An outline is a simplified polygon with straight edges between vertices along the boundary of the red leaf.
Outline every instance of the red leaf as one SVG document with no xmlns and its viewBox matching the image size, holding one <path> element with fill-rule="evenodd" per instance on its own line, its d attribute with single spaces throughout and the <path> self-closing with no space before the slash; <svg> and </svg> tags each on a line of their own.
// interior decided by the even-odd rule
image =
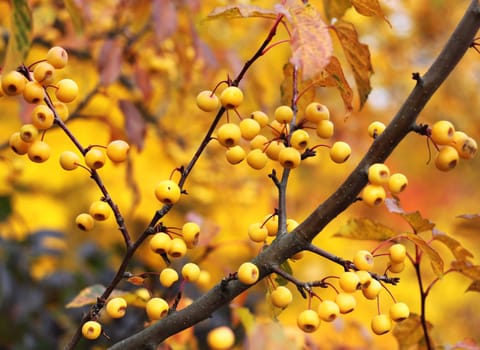
<svg viewBox="0 0 480 350">
<path fill-rule="evenodd" d="M 146 126 L 145 121 L 141 113 L 137 107 L 134 103 L 128 100 L 121 99 L 118 103 L 119 103 L 119 107 L 124 115 L 125 119 L 125 130 L 130 144 L 135 145 L 139 151 L 143 149 L 145 134 L 146 136 Z"/>
<path fill-rule="evenodd" d="M 108 85 L 114 82 L 119 76 L 122 62 L 122 56 L 123 48 L 120 39 L 107 39 L 104 43 L 100 50 L 99 55 L 97 62 L 98 70 L 100 74 L 100 83 L 103 85 Z"/>
</svg>

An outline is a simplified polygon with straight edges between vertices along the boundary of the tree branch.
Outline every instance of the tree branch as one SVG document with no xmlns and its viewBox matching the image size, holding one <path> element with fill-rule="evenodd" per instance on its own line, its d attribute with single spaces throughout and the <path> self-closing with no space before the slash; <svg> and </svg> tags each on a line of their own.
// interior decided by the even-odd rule
<svg viewBox="0 0 480 350">
<path fill-rule="evenodd" d="M 442 51 L 424 76 L 418 76 L 416 85 L 392 121 L 382 134 L 377 137 L 365 156 L 346 180 L 325 202 L 317 207 L 306 220 L 302 223 L 290 234 L 279 237 L 252 261 L 259 267 L 261 279 L 271 273 L 271 266 L 279 265 L 288 258 L 307 247 L 315 236 L 330 222 L 353 203 L 362 189 L 367 183 L 366 171 L 371 164 L 385 161 L 404 137 L 411 131 L 420 112 L 434 93 L 461 59 L 471 44 L 480 26 L 480 0 L 473 0 Z M 219 283 L 189 306 L 172 314 L 140 332 L 113 345 L 110 349 L 114 350 L 123 349 L 154 349 L 156 345 L 160 343 L 170 336 L 207 318 L 220 307 L 228 303 L 235 297 L 249 288 L 237 280 L 233 280 L 226 283 Z"/>
</svg>

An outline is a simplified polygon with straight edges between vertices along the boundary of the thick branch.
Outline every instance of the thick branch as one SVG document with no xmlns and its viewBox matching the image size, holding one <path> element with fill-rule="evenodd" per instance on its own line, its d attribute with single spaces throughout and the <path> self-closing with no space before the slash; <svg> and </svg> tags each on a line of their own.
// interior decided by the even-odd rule
<svg viewBox="0 0 480 350">
<path fill-rule="evenodd" d="M 358 195 L 367 182 L 366 170 L 371 163 L 384 162 L 400 142 L 412 129 L 416 119 L 427 102 L 457 64 L 470 46 L 480 25 L 480 5 L 479 0 L 474 0 L 469 7 L 441 53 L 424 76 L 417 79 L 417 84 L 393 120 L 381 135 L 376 138 L 366 155 L 347 179 L 324 203 L 317 207 L 307 219 L 303 222 L 290 234 L 284 235 L 276 240 L 252 261 L 259 267 L 262 278 L 272 272 L 271 266 L 279 265 L 289 257 L 306 248 L 310 242 L 326 225 L 355 201 Z M 160 343 L 170 336 L 207 318 L 220 307 L 228 303 L 235 297 L 249 288 L 236 280 L 223 284 L 219 284 L 198 299 L 188 307 L 172 314 L 140 332 L 114 345 L 109 349 L 154 349 Z"/>
</svg>

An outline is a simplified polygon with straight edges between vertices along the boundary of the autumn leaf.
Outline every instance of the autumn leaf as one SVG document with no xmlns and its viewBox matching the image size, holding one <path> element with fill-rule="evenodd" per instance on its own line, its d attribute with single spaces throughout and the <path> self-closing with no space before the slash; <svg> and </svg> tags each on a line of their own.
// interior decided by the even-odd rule
<svg viewBox="0 0 480 350">
<path fill-rule="evenodd" d="M 125 128 L 129 142 L 134 145 L 140 150 L 142 150 L 144 144 L 144 140 L 146 133 L 146 123 L 140 111 L 134 103 L 128 100 L 122 99 L 118 101 L 119 107 L 123 113 L 125 117 Z"/>
<path fill-rule="evenodd" d="M 332 55 L 333 47 L 328 27 L 324 22 L 319 12 L 313 6 L 307 5 L 294 6 L 286 7 L 284 12 L 279 5 L 277 9 L 286 15 L 287 20 L 291 23 L 292 27 L 291 45 L 292 51 L 290 62 L 302 70 L 302 78 L 306 80 L 310 79 L 321 72 L 328 64 Z"/>
<path fill-rule="evenodd" d="M 418 344 L 422 341 L 424 337 L 424 333 L 422 327 L 420 317 L 418 314 L 411 313 L 408 319 L 405 320 L 396 324 L 392 332 L 394 336 L 397 340 L 399 345 L 399 350 L 405 350 L 409 349 Z M 431 323 L 427 321 L 427 326 L 430 331 L 433 327 Z"/>
<path fill-rule="evenodd" d="M 473 258 L 473 254 L 469 251 L 458 241 L 452 237 L 445 234 L 437 230 L 433 230 L 433 239 L 437 241 L 441 242 L 447 246 L 450 250 L 456 259 L 460 261 L 465 261 L 469 259 L 469 258 Z"/>
<path fill-rule="evenodd" d="M 472 282 L 466 290 L 466 292 L 471 291 L 473 291 L 480 292 L 480 280 L 476 280 Z"/>
<path fill-rule="evenodd" d="M 328 19 L 332 19 L 335 18 L 340 19 L 344 14 L 352 5 L 352 4 L 351 0 L 323 0 L 324 7 L 325 11 L 325 13 Z"/>
<path fill-rule="evenodd" d="M 7 72 L 16 69 L 19 65 L 23 63 L 30 49 L 32 37 L 32 18 L 31 9 L 29 8 L 28 1 L 24 0 L 16 0 L 10 2 L 12 7 L 12 12 L 9 14 L 11 18 L 11 23 L 9 39 L 2 71 Z"/>
<path fill-rule="evenodd" d="M 81 34 L 85 25 L 84 20 L 82 16 L 82 10 L 79 4 L 74 0 L 64 0 L 64 4 L 67 11 L 71 19 L 74 29 L 77 34 Z"/>
<path fill-rule="evenodd" d="M 255 325 L 255 317 L 247 307 L 234 307 L 233 311 L 240 321 L 240 322 L 247 333 L 250 333 L 253 329 Z"/>
<path fill-rule="evenodd" d="M 451 264 L 452 269 L 453 269 L 466 276 L 473 280 L 480 280 L 480 265 L 474 265 L 471 263 L 467 261 L 453 261 Z"/>
<path fill-rule="evenodd" d="M 409 240 L 414 243 L 417 247 L 421 249 L 423 253 L 427 255 L 430 260 L 433 271 L 436 275 L 440 277 L 443 275 L 444 267 L 444 262 L 438 252 L 427 243 L 424 239 L 419 236 L 415 234 L 409 233 L 405 233 L 400 236 L 401 238 L 405 238 Z"/>
<path fill-rule="evenodd" d="M 134 275 L 136 276 L 132 276 L 127 279 L 128 282 L 134 285 L 139 286 L 143 285 L 145 279 L 143 277 Z"/>
<path fill-rule="evenodd" d="M 362 108 L 368 97 L 371 91 L 370 77 L 373 73 L 370 54 L 368 46 L 359 42 L 358 36 L 353 24 L 342 20 L 340 20 L 335 23 L 334 27 L 346 57 L 352 69 L 360 100 L 360 108 Z"/>
<path fill-rule="evenodd" d="M 265 9 L 261 7 L 253 5 L 243 4 L 236 4 L 234 5 L 229 5 L 215 8 L 208 16 L 207 19 L 216 19 L 220 18 L 231 19 L 237 18 L 260 17 L 265 18 L 276 19 L 278 14 L 276 11 L 272 10 Z"/>
<path fill-rule="evenodd" d="M 281 84 L 280 88 L 281 92 L 281 103 L 285 105 L 291 105 L 293 97 L 294 75 L 294 65 L 290 62 L 284 65 L 283 70 L 284 79 Z M 302 98 L 298 99 L 297 106 L 298 111 L 301 113 L 305 110 L 306 106 L 315 99 L 315 89 L 312 88 L 310 81 L 297 81 L 296 89 L 302 93 Z"/>
<path fill-rule="evenodd" d="M 92 304 L 96 302 L 98 297 L 100 297 L 105 290 L 105 286 L 100 284 L 96 284 L 82 289 L 66 306 L 66 308 L 74 308 Z"/>
<path fill-rule="evenodd" d="M 412 228 L 415 233 L 425 232 L 431 230 L 436 226 L 429 219 L 423 218 L 419 211 L 411 212 L 407 212 L 402 208 L 397 200 L 391 199 L 386 199 L 385 202 L 387 208 L 390 212 L 398 214 L 403 217 L 403 218 Z"/>
<path fill-rule="evenodd" d="M 293 271 L 288 260 L 285 260 L 280 266 L 280 268 L 288 274 L 293 274 Z M 276 283 L 283 286 L 288 284 L 288 280 L 279 275 L 278 274 L 277 277 L 275 279 Z"/>
<path fill-rule="evenodd" d="M 162 41 L 171 36 L 176 31 L 178 24 L 178 17 L 176 14 L 175 3 L 171 1 L 157 0 L 152 1 L 152 9 L 153 25 L 155 34 L 158 40 Z"/>
<path fill-rule="evenodd" d="M 381 241 L 386 240 L 398 235 L 398 233 L 394 230 L 389 227 L 377 222 L 371 220 L 366 218 L 359 218 L 355 219 L 350 219 L 346 224 L 342 226 L 336 234 L 334 234 L 334 237 L 339 237 L 355 239 L 360 240 L 376 240 Z"/>
<path fill-rule="evenodd" d="M 480 218 L 480 214 L 476 213 L 474 214 L 465 214 L 459 215 L 456 217 L 466 219 L 470 220 Z"/>
<path fill-rule="evenodd" d="M 116 81 L 120 74 L 123 59 L 122 55 L 123 51 L 123 38 L 117 39 L 109 39 L 105 40 L 101 48 L 98 56 L 97 65 L 98 70 L 100 74 L 100 81 L 101 85 L 105 86 L 110 84 Z"/>
<path fill-rule="evenodd" d="M 390 23 L 385 16 L 385 15 L 379 4 L 378 0 L 351 0 L 351 2 L 353 6 L 356 10 L 359 13 L 365 16 L 377 16 L 384 19 L 390 26 L 391 27 Z"/>
</svg>

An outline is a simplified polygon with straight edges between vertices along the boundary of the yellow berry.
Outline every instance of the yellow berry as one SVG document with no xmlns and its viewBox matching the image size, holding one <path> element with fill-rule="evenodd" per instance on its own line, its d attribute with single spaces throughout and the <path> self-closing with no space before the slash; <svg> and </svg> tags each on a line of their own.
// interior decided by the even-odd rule
<svg viewBox="0 0 480 350">
<path fill-rule="evenodd" d="M 459 161 L 459 153 L 454 147 L 450 146 L 444 146 L 437 154 L 435 161 L 435 165 L 439 170 L 444 171 L 449 171 L 456 167 Z"/>
<path fill-rule="evenodd" d="M 79 163 L 80 163 L 80 159 L 78 155 L 75 152 L 71 151 L 65 151 L 60 154 L 60 156 L 59 160 L 61 167 L 65 170 L 73 170 L 77 168 Z"/>
<path fill-rule="evenodd" d="M 388 315 L 384 314 L 380 314 L 375 316 L 374 316 L 371 321 L 371 328 L 373 332 L 377 335 L 380 335 L 388 333 L 391 330 L 392 326 L 391 321 Z"/>
<path fill-rule="evenodd" d="M 291 232 L 300 224 L 295 220 L 290 218 L 286 220 L 286 226 L 287 232 Z"/>
<path fill-rule="evenodd" d="M 433 124 L 431 131 L 431 137 L 434 142 L 438 145 L 449 145 L 453 141 L 455 132 L 455 128 L 451 122 L 445 120 L 441 120 Z"/>
<path fill-rule="evenodd" d="M 104 201 L 98 200 L 100 201 L 96 201 L 92 202 L 89 208 L 89 213 L 95 220 L 100 221 L 104 221 L 108 219 L 110 215 L 111 209 L 109 205 L 109 204 Z"/>
<path fill-rule="evenodd" d="M 38 105 L 33 109 L 32 114 L 32 123 L 37 129 L 41 130 L 45 130 L 49 128 L 53 125 L 54 121 L 54 114 L 53 112 L 48 106 L 44 105 Z"/>
<path fill-rule="evenodd" d="M 229 86 L 222 91 L 220 95 L 220 101 L 223 107 L 227 109 L 233 109 L 238 107 L 243 101 L 243 92 L 238 87 L 234 86 Z"/>
<path fill-rule="evenodd" d="M 182 227 L 182 236 L 188 248 L 192 248 L 196 246 L 198 243 L 200 233 L 200 229 L 199 225 L 193 222 L 186 222 Z"/>
<path fill-rule="evenodd" d="M 266 155 L 262 150 L 258 149 L 254 149 L 250 151 L 249 151 L 247 155 L 246 160 L 249 166 L 256 170 L 259 170 L 265 167 L 268 159 Z"/>
<path fill-rule="evenodd" d="M 177 272 L 173 269 L 167 267 L 162 270 L 159 277 L 161 285 L 167 288 L 171 287 L 174 283 L 178 281 L 179 277 Z"/>
<path fill-rule="evenodd" d="M 406 176 L 403 174 L 399 173 L 395 173 L 390 176 L 388 183 L 388 188 L 391 193 L 396 194 L 400 193 L 400 192 L 404 191 L 408 184 L 408 180 Z"/>
<path fill-rule="evenodd" d="M 300 152 L 296 149 L 292 147 L 286 147 L 279 152 L 278 159 L 279 163 L 285 168 L 290 169 L 297 168 L 301 161 L 301 157 Z"/>
<path fill-rule="evenodd" d="M 365 250 L 360 250 L 354 255 L 353 262 L 354 264 L 357 269 L 365 271 L 371 271 L 373 267 L 374 263 L 374 259 L 372 254 L 369 251 Z"/>
<path fill-rule="evenodd" d="M 218 128 L 217 134 L 217 138 L 220 143 L 224 146 L 228 147 L 232 147 L 238 144 L 242 135 L 240 128 L 237 124 L 231 123 L 225 123 Z"/>
<path fill-rule="evenodd" d="M 363 294 L 365 298 L 372 300 L 372 299 L 376 299 L 382 288 L 382 287 L 381 283 L 377 280 L 376 279 L 372 279 L 369 285 L 363 288 L 362 289 L 362 294 Z"/>
<path fill-rule="evenodd" d="M 265 150 L 267 157 L 275 161 L 279 161 L 279 155 L 282 150 L 286 148 L 286 147 L 282 141 L 274 140 L 270 142 L 269 142 L 267 147 Z"/>
<path fill-rule="evenodd" d="M 208 332 L 207 337 L 207 343 L 210 349 L 215 350 L 226 350 L 231 349 L 235 342 L 235 336 L 233 332 L 229 327 L 225 326 L 222 326 L 215 328 Z"/>
<path fill-rule="evenodd" d="M 403 262 L 399 263 L 391 263 L 387 269 L 393 273 L 399 273 L 403 271 L 405 267 L 405 263 Z"/>
<path fill-rule="evenodd" d="M 28 150 L 31 144 L 24 141 L 23 141 L 20 135 L 20 132 L 15 132 L 10 136 L 9 141 L 9 145 L 10 147 L 16 154 L 21 155 L 27 154 Z"/>
<path fill-rule="evenodd" d="M 112 318 L 119 318 L 123 317 L 126 313 L 127 303 L 125 299 L 121 297 L 115 297 L 108 301 L 106 305 L 106 311 L 108 315 Z"/>
<path fill-rule="evenodd" d="M 161 202 L 165 204 L 174 204 L 179 200 L 181 195 L 181 191 L 177 183 L 172 180 L 163 180 L 156 186 L 155 191 L 155 195 L 157 199 Z"/>
<path fill-rule="evenodd" d="M 107 156 L 112 162 L 117 163 L 124 162 L 127 158 L 130 147 L 128 143 L 122 140 L 113 140 L 107 145 L 106 152 Z"/>
<path fill-rule="evenodd" d="M 390 307 L 389 312 L 390 317 L 393 321 L 398 322 L 402 321 L 408 318 L 410 314 L 409 308 L 408 305 L 402 302 L 397 302 Z"/>
<path fill-rule="evenodd" d="M 69 116 L 69 112 L 68 107 L 65 103 L 58 101 L 54 101 L 53 104 L 54 109 L 58 117 L 63 121 L 67 120 Z"/>
<path fill-rule="evenodd" d="M 187 248 L 187 246 L 184 240 L 180 238 L 176 237 L 172 239 L 172 240 L 170 248 L 167 254 L 173 258 L 178 258 L 182 257 L 186 254 Z"/>
<path fill-rule="evenodd" d="M 66 65 L 68 61 L 68 54 L 66 50 L 62 47 L 58 46 L 53 46 L 55 47 L 50 48 L 46 56 L 46 61 L 54 67 L 58 69 L 64 68 Z"/>
<path fill-rule="evenodd" d="M 336 319 L 340 312 L 339 306 L 333 301 L 331 300 L 325 300 L 320 303 L 318 307 L 317 312 L 321 320 L 328 322 L 331 322 Z"/>
<path fill-rule="evenodd" d="M 289 305 L 290 305 L 293 300 L 293 297 L 291 292 L 287 287 L 283 286 L 278 286 L 271 292 L 270 297 L 270 299 L 272 303 L 275 307 L 281 308 L 285 308 Z"/>
<path fill-rule="evenodd" d="M 269 122 L 269 118 L 264 112 L 260 111 L 255 111 L 251 113 L 249 117 L 254 120 L 257 121 L 261 128 L 265 127 Z"/>
<path fill-rule="evenodd" d="M 251 140 L 256 136 L 257 136 L 260 131 L 261 128 L 259 123 L 255 120 L 250 118 L 247 118 L 242 120 L 239 124 L 239 128 L 240 128 L 242 138 L 246 140 Z"/>
<path fill-rule="evenodd" d="M 55 73 L 55 68 L 49 63 L 45 61 L 41 62 L 39 62 L 35 67 L 33 71 L 33 76 L 35 80 L 43 86 L 51 85 L 54 81 Z"/>
<path fill-rule="evenodd" d="M 228 148 L 228 149 L 225 154 L 226 158 L 229 163 L 233 165 L 238 164 L 244 160 L 246 156 L 246 153 L 244 149 L 239 145 L 235 145 L 235 146 Z"/>
<path fill-rule="evenodd" d="M 309 309 L 305 310 L 304 310 L 298 314 L 297 319 L 297 324 L 299 328 L 303 331 L 307 333 L 311 333 L 317 330 L 320 324 L 320 318 L 318 314 L 318 313 L 313 310 Z"/>
<path fill-rule="evenodd" d="M 163 298 L 155 297 L 148 300 L 145 306 L 146 313 L 150 320 L 155 321 L 167 316 L 167 315 L 169 311 L 169 305 Z"/>
<path fill-rule="evenodd" d="M 83 231 L 89 231 L 93 229 L 94 225 L 94 220 L 92 216 L 90 214 L 86 213 L 81 213 L 76 217 L 75 222 L 78 228 Z"/>
<path fill-rule="evenodd" d="M 278 107 L 277 107 L 275 111 L 274 112 L 274 117 L 277 122 L 284 124 L 290 123 L 292 120 L 294 115 L 293 111 L 290 106 L 283 105 Z"/>
<path fill-rule="evenodd" d="M 199 109 L 206 112 L 210 112 L 216 110 L 219 106 L 219 100 L 218 98 L 212 91 L 208 90 L 204 90 L 199 93 L 196 98 L 196 103 Z"/>
<path fill-rule="evenodd" d="M 456 141 L 453 145 L 458 152 L 460 157 L 468 160 L 474 158 L 478 149 L 476 141 L 471 137 L 466 136 L 466 137 Z"/>
<path fill-rule="evenodd" d="M 35 81 L 30 81 L 25 84 L 25 86 L 23 90 L 23 97 L 26 102 L 34 104 L 38 104 L 38 103 L 42 102 L 45 96 L 45 91 L 43 86 L 39 83 Z"/>
<path fill-rule="evenodd" d="M 318 122 L 316 129 L 316 133 L 320 138 L 327 139 L 331 138 L 334 134 L 334 125 L 332 121 L 328 120 L 322 120 Z"/>
<path fill-rule="evenodd" d="M 87 152 L 84 157 L 85 161 L 85 163 L 89 168 L 94 169 L 99 169 L 103 167 L 106 161 L 106 157 L 104 151 L 98 148 L 92 148 L 87 151 Z"/>
<path fill-rule="evenodd" d="M 250 141 L 250 145 L 252 149 L 258 149 L 263 150 L 269 142 L 267 137 L 263 135 L 257 135 Z"/>
<path fill-rule="evenodd" d="M 328 108 L 324 105 L 321 104 L 317 102 L 312 102 L 306 107 L 305 112 L 305 119 L 311 122 L 316 123 L 317 123 L 323 120 L 327 120 L 330 118 L 330 114 Z"/>
<path fill-rule="evenodd" d="M 38 129 L 32 124 L 25 124 L 21 127 L 20 132 L 20 138 L 25 142 L 29 143 L 34 142 L 38 135 Z"/>
<path fill-rule="evenodd" d="M 345 162 L 349 158 L 351 154 L 351 150 L 350 146 L 346 143 L 342 141 L 338 141 L 334 143 L 330 149 L 330 159 L 336 163 L 341 163 Z"/>
<path fill-rule="evenodd" d="M 368 178 L 369 182 L 375 185 L 382 185 L 387 183 L 389 179 L 390 176 L 390 172 L 388 166 L 382 163 L 376 163 L 371 165 L 368 169 Z"/>
<path fill-rule="evenodd" d="M 353 294 L 345 293 L 340 292 L 336 296 L 335 301 L 339 308 L 340 313 L 342 314 L 346 314 L 351 312 L 355 309 L 356 305 L 356 300 Z"/>
<path fill-rule="evenodd" d="M 159 232 L 154 235 L 150 240 L 149 245 L 152 251 L 159 254 L 167 254 L 171 247 L 172 241 L 171 237 L 167 234 L 163 232 Z"/>
<path fill-rule="evenodd" d="M 93 340 L 97 339 L 101 334 L 102 333 L 102 329 L 101 324 L 95 321 L 86 321 L 82 326 L 82 334 L 86 339 Z"/>
<path fill-rule="evenodd" d="M 50 146 L 45 142 L 40 140 L 37 140 L 30 144 L 30 146 L 27 153 L 30 160 L 37 163 L 41 163 L 44 162 L 49 159 L 51 152 Z"/>
<path fill-rule="evenodd" d="M 78 95 L 78 87 L 75 81 L 71 79 L 66 78 L 61 80 L 57 82 L 56 87 L 55 94 L 58 100 L 62 102 L 67 103 L 72 102 Z"/>
<path fill-rule="evenodd" d="M 192 282 L 196 281 L 199 277 L 200 273 L 200 269 L 198 265 L 190 262 L 191 263 L 186 263 L 182 268 L 181 273 L 183 278 L 187 281 Z"/>
<path fill-rule="evenodd" d="M 296 149 L 299 150 L 303 150 L 308 146 L 309 136 L 308 132 L 303 129 L 297 129 L 291 134 L 290 141 L 290 145 Z"/>
<path fill-rule="evenodd" d="M 384 131 L 386 127 L 384 123 L 377 121 L 373 121 L 368 127 L 368 133 L 370 137 L 375 138 L 379 135 Z"/>
<path fill-rule="evenodd" d="M 265 217 L 266 222 L 265 220 L 264 226 L 267 228 L 268 234 L 268 236 L 276 236 L 278 231 L 278 215 L 272 215 L 274 216 L 269 215 Z"/>
<path fill-rule="evenodd" d="M 197 280 L 195 282 L 198 287 L 204 290 L 209 288 L 210 287 L 211 277 L 210 273 L 206 270 L 201 270 Z"/>
<path fill-rule="evenodd" d="M 248 235 L 250 239 L 254 242 L 264 242 L 268 235 L 268 231 L 266 227 L 261 225 L 263 224 L 261 223 L 252 223 L 248 228 Z"/>
<path fill-rule="evenodd" d="M 367 184 L 364 188 L 362 192 L 362 198 L 363 202 L 372 207 L 377 206 L 383 203 L 385 199 L 386 195 L 385 190 L 382 185 Z"/>
<path fill-rule="evenodd" d="M 11 71 L 2 75 L 1 87 L 5 95 L 12 96 L 21 94 L 23 91 L 28 80 L 19 72 L 15 71 Z"/>
<path fill-rule="evenodd" d="M 359 278 L 361 288 L 366 288 L 371 283 L 372 279 L 372 277 L 370 273 L 366 270 L 359 270 L 355 272 L 356 274 Z"/>
<path fill-rule="evenodd" d="M 340 275 L 339 282 L 340 287 L 344 292 L 348 293 L 352 293 L 356 291 L 360 286 L 360 280 L 356 273 L 352 271 L 345 271 Z"/>
<path fill-rule="evenodd" d="M 260 276 L 259 270 L 257 266 L 254 264 L 250 262 L 246 262 L 242 264 L 241 264 L 237 272 L 238 280 L 244 284 L 249 285 L 253 284 L 257 282 Z"/>
<path fill-rule="evenodd" d="M 399 243 L 398 243 L 391 245 L 389 248 L 389 257 L 391 262 L 396 264 L 404 262 L 406 257 L 406 249 L 404 245 Z"/>
</svg>

